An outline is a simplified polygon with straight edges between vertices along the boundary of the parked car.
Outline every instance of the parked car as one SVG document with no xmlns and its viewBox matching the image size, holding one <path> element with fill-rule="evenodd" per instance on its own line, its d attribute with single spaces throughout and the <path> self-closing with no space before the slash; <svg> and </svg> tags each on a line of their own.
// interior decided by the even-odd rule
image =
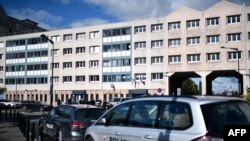
<svg viewBox="0 0 250 141">
<path fill-rule="evenodd" d="M 121 98 L 117 97 L 112 99 L 111 99 L 107 105 L 108 109 L 114 106 L 115 106 L 120 103 L 124 101 L 128 100 L 128 98 Z"/>
<path fill-rule="evenodd" d="M 51 106 L 47 104 L 43 103 L 39 101 L 31 100 L 25 100 L 21 102 L 21 106 L 24 111 L 29 112 L 39 111 L 41 112 L 43 111 L 47 111 L 51 110 Z"/>
<path fill-rule="evenodd" d="M 250 124 L 250 106 L 247 102 L 240 98 L 207 96 L 169 96 L 167 97 L 163 96 L 151 97 L 139 98 L 124 102 L 112 108 L 87 129 L 85 133 L 85 141 L 118 140 L 127 140 L 134 141 L 145 140 L 156 141 L 165 140 L 188 141 L 210 140 L 223 141 L 223 129 L 225 124 L 237 124 L 241 125 Z"/>
<path fill-rule="evenodd" d="M 1 106 L 5 108 L 18 108 L 22 105 L 21 104 L 20 102 L 17 102 L 9 100 L 4 99 L 0 99 Z"/>
<path fill-rule="evenodd" d="M 74 140 L 83 140 L 84 138 L 85 129 L 103 114 L 106 110 L 102 108 L 96 106 L 84 104 L 73 104 L 69 105 L 61 105 L 53 109 L 47 114 L 43 115 L 39 121 L 40 128 L 41 127 L 43 127 L 43 134 L 48 135 L 52 137 L 59 136 L 59 140 L 69 141 Z"/>
</svg>

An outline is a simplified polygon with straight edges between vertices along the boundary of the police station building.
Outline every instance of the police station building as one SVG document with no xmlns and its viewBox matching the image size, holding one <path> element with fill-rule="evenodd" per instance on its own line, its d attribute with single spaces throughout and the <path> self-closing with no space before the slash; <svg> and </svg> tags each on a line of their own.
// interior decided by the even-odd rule
<svg viewBox="0 0 250 141">
<path fill-rule="evenodd" d="M 185 7 L 183 7 L 164 16 L 144 19 L 139 19 L 78 28 L 66 29 L 35 33 L 10 36 L 0 37 L 0 87 L 6 87 L 5 98 L 15 100 L 37 100 L 49 103 L 51 83 L 53 80 L 53 94 L 55 98 L 53 102 L 58 98 L 64 103 L 70 98 L 77 100 L 82 99 L 107 101 L 115 97 L 126 97 L 130 95 L 153 94 L 158 94 L 171 95 L 182 94 L 182 90 L 181 86 L 183 81 L 191 77 L 195 77 L 200 78 L 200 82 L 201 95 L 212 95 L 212 81 L 216 78 L 222 76 L 231 76 L 237 78 L 239 83 L 239 90 L 241 94 L 246 94 L 249 83 L 249 60 L 250 38 L 250 7 L 236 4 L 225 1 L 222 1 L 203 11 L 199 11 Z M 43 33 L 49 40 L 40 37 Z"/>
</svg>

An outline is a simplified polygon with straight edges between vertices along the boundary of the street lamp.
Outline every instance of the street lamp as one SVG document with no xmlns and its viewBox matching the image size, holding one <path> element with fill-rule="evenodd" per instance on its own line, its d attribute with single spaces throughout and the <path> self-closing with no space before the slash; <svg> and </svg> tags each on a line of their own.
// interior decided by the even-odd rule
<svg viewBox="0 0 250 141">
<path fill-rule="evenodd" d="M 50 92 L 49 90 L 50 96 L 50 106 L 53 106 L 53 82 L 54 74 L 53 76 L 54 72 L 54 65 L 53 67 L 54 63 L 54 42 L 45 35 L 43 34 L 42 34 L 39 36 L 43 39 L 45 39 L 49 41 L 52 45 L 52 59 L 51 74 L 51 78 L 52 78 L 50 86 Z"/>
<path fill-rule="evenodd" d="M 238 72 L 238 76 L 237 74 L 238 78 L 238 91 L 240 97 L 240 92 L 241 94 L 240 89 L 241 89 L 240 86 L 240 72 L 239 59 L 240 53 L 241 51 L 237 48 L 233 48 L 221 46 L 222 49 L 228 49 L 233 50 L 237 52 L 237 58 Z"/>
</svg>

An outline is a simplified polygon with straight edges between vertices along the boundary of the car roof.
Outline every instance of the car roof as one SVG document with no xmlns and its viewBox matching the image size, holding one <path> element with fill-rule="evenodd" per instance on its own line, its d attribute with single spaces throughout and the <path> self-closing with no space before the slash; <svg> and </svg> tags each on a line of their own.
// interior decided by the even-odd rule
<svg viewBox="0 0 250 141">
<path fill-rule="evenodd" d="M 72 107 L 76 109 L 82 109 L 91 108 L 95 108 L 104 109 L 97 106 L 88 104 L 65 104 L 61 106 L 67 106 Z"/>
<path fill-rule="evenodd" d="M 188 102 L 196 102 L 200 104 L 200 105 L 214 103 L 230 101 L 245 101 L 244 99 L 237 97 L 220 96 L 209 96 L 203 95 L 205 96 L 198 95 L 200 96 L 149 96 L 138 98 L 132 99 L 125 102 L 133 101 L 137 101 L 152 100 L 158 100 L 165 101 L 163 100 L 171 101 Z"/>
</svg>

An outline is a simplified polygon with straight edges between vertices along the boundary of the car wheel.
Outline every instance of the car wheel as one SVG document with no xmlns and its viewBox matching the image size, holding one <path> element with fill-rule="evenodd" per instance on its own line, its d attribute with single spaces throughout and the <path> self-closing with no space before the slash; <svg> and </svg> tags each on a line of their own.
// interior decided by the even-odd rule
<svg viewBox="0 0 250 141">
<path fill-rule="evenodd" d="M 89 137 L 85 140 L 88 141 L 94 141 L 92 137 Z"/>
</svg>

